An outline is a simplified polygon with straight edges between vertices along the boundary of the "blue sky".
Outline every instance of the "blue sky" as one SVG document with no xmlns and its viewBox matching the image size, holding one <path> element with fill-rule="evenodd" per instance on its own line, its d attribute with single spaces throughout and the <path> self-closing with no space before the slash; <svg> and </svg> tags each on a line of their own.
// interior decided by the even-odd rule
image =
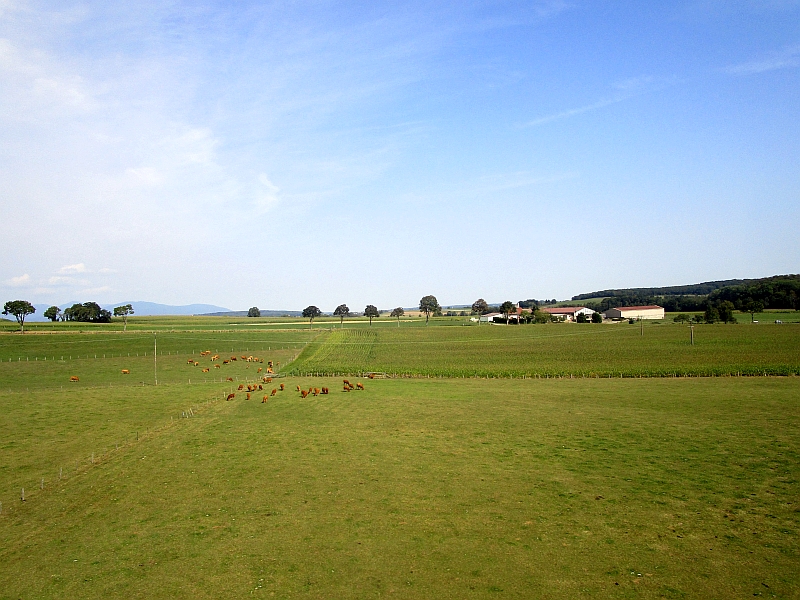
<svg viewBox="0 0 800 600">
<path fill-rule="evenodd" d="M 238 309 L 250 307 L 296 309 L 314 304 L 328 311 L 345 301 L 354 311 L 369 303 L 385 308 L 414 305 L 422 295 L 433 294 L 444 304 L 569 296 L 602 288 L 665 285 L 800 272 L 800 2 L 787 0 L 638 2 L 589 1 L 495 2 L 50 2 L 0 0 L 0 295 L 40 302 L 147 300 L 172 304 L 206 302 Z"/>
</svg>

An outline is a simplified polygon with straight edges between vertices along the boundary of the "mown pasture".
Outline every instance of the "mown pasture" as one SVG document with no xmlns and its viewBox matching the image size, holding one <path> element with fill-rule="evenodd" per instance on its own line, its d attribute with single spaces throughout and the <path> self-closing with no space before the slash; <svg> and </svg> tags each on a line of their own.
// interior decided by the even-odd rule
<svg viewBox="0 0 800 600">
<path fill-rule="evenodd" d="M 198 383 L 186 356 L 201 349 L 261 352 L 258 336 L 264 336 L 269 361 L 282 354 L 284 371 L 301 344 L 335 334 L 227 332 L 190 334 L 188 339 L 159 332 L 159 386 L 138 373 L 152 369 L 152 357 L 109 356 L 150 351 L 153 335 L 53 334 L 0 337 L 0 526 L 0 598 L 111 597 L 458 597 L 798 597 L 797 563 L 800 381 L 797 377 L 506 379 L 453 378 L 366 380 L 364 392 L 341 392 L 341 379 L 291 376 L 279 379 L 289 388 L 264 404 L 259 396 L 223 401 L 233 382 L 251 381 L 254 363 L 230 362 L 214 380 Z M 59 340 L 98 358 L 75 359 L 59 373 Z M 296 387 L 331 386 L 331 395 L 301 400 Z M 76 368 L 83 368 L 79 384 L 60 383 Z M 22 348 L 37 360 L 8 360 Z M 439 344 L 439 353 L 456 352 L 458 343 Z M 121 359 L 132 369 L 131 376 L 120 375 Z M 432 357 L 417 347 L 420 364 Z M 795 348 L 779 338 L 778 349 Z"/>
<path fill-rule="evenodd" d="M 694 327 L 694 346 L 690 342 L 690 328 L 684 325 L 652 323 L 638 324 L 584 325 L 561 324 L 509 326 L 347 329 L 323 332 L 306 347 L 291 367 L 294 373 L 340 374 L 376 371 L 400 375 L 459 377 L 608 377 L 800 374 L 800 329 L 795 325 L 706 325 Z"/>
</svg>

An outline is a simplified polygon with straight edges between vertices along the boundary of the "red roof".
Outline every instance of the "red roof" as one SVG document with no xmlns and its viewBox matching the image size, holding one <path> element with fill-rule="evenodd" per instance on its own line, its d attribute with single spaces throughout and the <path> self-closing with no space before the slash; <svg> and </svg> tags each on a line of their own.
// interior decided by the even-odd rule
<svg viewBox="0 0 800 600">
<path fill-rule="evenodd" d="M 547 313 L 552 314 L 573 314 L 578 311 L 585 310 L 585 307 L 553 307 L 551 308 L 541 308 L 540 310 Z"/>
<path fill-rule="evenodd" d="M 638 306 L 618 307 L 614 308 L 617 310 L 624 311 L 640 310 L 661 309 L 663 310 L 663 307 L 656 305 L 646 305 L 644 306 Z"/>
</svg>

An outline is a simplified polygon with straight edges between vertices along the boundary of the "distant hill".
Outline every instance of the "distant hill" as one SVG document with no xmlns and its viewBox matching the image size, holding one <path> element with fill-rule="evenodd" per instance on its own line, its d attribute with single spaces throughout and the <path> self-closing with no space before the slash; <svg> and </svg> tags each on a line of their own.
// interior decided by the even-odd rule
<svg viewBox="0 0 800 600">
<path fill-rule="evenodd" d="M 572 301 L 579 300 L 627 296 L 671 296 L 694 295 L 706 295 L 717 289 L 737 285 L 748 285 L 763 280 L 753 279 L 732 279 L 677 286 L 646 288 L 632 288 L 599 290 L 594 292 L 581 294 L 572 297 Z"/>
<path fill-rule="evenodd" d="M 690 285 L 649 288 L 610 289 L 574 296 L 571 301 L 579 301 L 586 307 L 601 311 L 616 307 L 655 304 L 663 306 L 667 312 L 696 311 L 705 310 L 708 305 L 715 305 L 723 301 L 731 301 L 737 310 L 741 309 L 751 301 L 761 302 L 765 308 L 786 309 L 800 309 L 800 274 L 786 274 L 757 279 L 743 279 L 716 281 Z"/>
</svg>

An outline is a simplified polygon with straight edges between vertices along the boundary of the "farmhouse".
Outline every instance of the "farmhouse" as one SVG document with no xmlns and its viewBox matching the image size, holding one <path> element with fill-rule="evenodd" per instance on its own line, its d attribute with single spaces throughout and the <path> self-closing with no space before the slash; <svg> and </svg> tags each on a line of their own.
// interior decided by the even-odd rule
<svg viewBox="0 0 800 600">
<path fill-rule="evenodd" d="M 583 314 L 590 318 L 595 311 L 591 309 L 583 307 L 547 307 L 539 309 L 542 311 L 556 317 L 561 318 L 567 321 L 572 321 L 576 320 L 579 314 Z"/>
<path fill-rule="evenodd" d="M 665 315 L 664 308 L 657 305 L 647 305 L 645 306 L 634 306 L 613 308 L 609 309 L 603 313 L 606 318 L 613 319 L 663 319 Z"/>
<path fill-rule="evenodd" d="M 499 318 L 502 319 L 503 317 L 502 313 L 496 312 L 488 313 L 480 316 L 480 322 L 494 322 L 495 318 Z"/>
</svg>

